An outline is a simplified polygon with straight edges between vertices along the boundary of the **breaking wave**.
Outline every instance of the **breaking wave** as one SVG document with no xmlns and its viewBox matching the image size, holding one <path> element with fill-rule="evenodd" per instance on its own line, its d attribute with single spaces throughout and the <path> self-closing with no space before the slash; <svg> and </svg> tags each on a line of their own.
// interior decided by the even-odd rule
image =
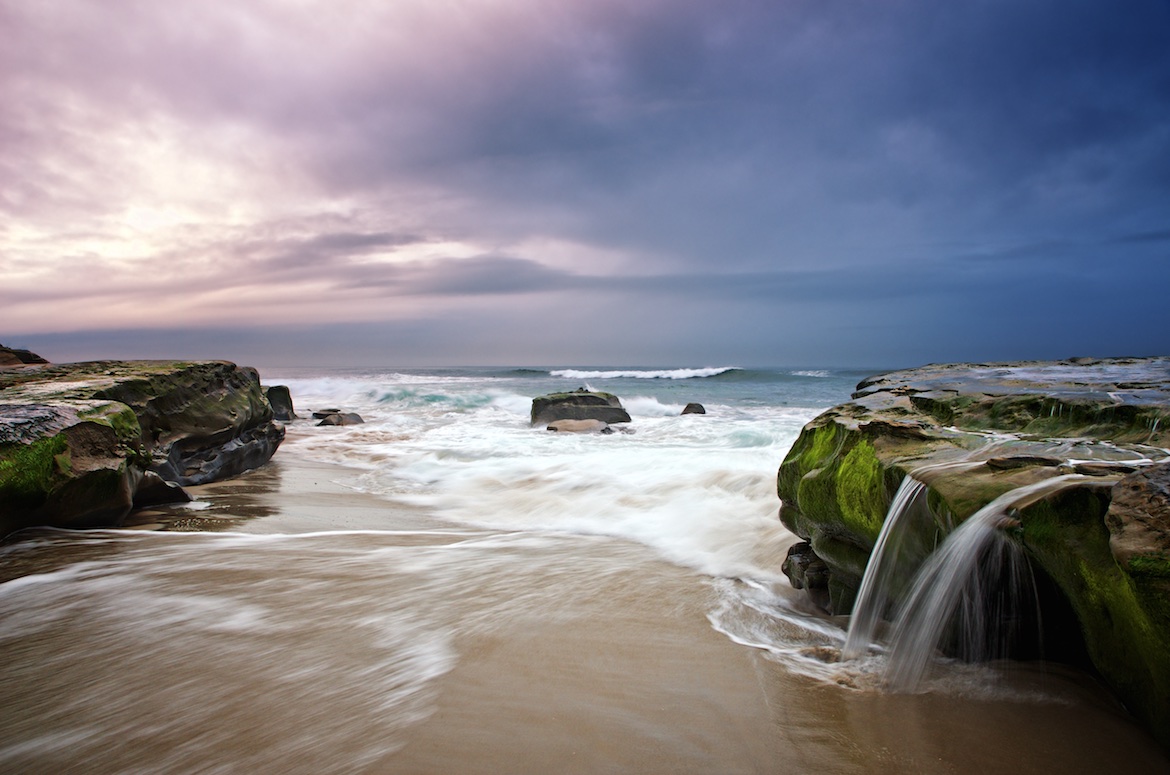
<svg viewBox="0 0 1170 775">
<path fill-rule="evenodd" d="M 707 367 L 692 369 L 643 370 L 612 370 L 608 371 L 563 369 L 550 371 L 550 376 L 571 379 L 617 379 L 621 378 L 638 379 L 671 379 L 675 380 L 714 377 L 728 372 L 739 371 L 739 367 Z"/>
</svg>

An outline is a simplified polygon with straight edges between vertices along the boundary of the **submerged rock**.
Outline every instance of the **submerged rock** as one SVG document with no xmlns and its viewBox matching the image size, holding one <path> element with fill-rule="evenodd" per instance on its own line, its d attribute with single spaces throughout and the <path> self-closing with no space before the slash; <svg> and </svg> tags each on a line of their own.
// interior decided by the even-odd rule
<svg viewBox="0 0 1170 775">
<path fill-rule="evenodd" d="M 582 388 L 575 391 L 551 394 L 533 398 L 530 417 L 532 426 L 551 423 L 560 420 L 596 420 L 609 424 L 630 422 L 631 418 L 623 407 L 617 396 L 605 392 L 591 391 Z"/>
<path fill-rule="evenodd" d="M 81 527 L 119 524 L 131 508 L 147 471 L 176 485 L 200 484 L 233 476 L 268 461 L 283 438 L 284 428 L 272 421 L 272 412 L 253 373 L 226 362 L 137 361 L 79 363 L 0 371 L 0 535 L 30 525 Z M 160 494 L 153 479 L 146 479 L 155 496 Z"/>
<path fill-rule="evenodd" d="M 592 433 L 611 434 L 615 431 L 608 424 L 600 420 L 577 420 L 568 419 L 564 420 L 559 420 L 549 423 L 546 430 L 553 432 L 576 433 Z"/>
<path fill-rule="evenodd" d="M 351 413 L 333 412 L 323 416 L 317 426 L 346 426 L 350 425 L 363 424 L 364 420 L 359 414 Z M 314 413 L 315 418 L 319 413 Z"/>
<path fill-rule="evenodd" d="M 1166 744 L 1170 744 L 1170 551 L 1166 539 L 1170 510 L 1165 487 L 1168 475 L 1155 465 L 1170 444 L 1170 358 L 1150 358 L 930 366 L 878 376 L 860 383 L 850 402 L 830 409 L 805 426 L 777 473 L 783 523 L 807 542 L 827 568 L 830 611 L 850 613 L 868 560 L 898 484 L 911 472 L 928 487 L 926 498 L 933 518 L 915 526 L 914 544 L 933 548 L 949 531 L 1000 496 L 1024 486 L 1073 474 L 1017 508 L 1003 525 L 1028 555 L 1036 573 L 1070 611 L 1063 631 L 1055 613 L 1045 625 L 1047 637 L 1084 640 L 1084 653 L 1119 696 Z M 901 589 L 917 565 L 902 570 Z"/>
<path fill-rule="evenodd" d="M 685 406 L 681 413 L 682 415 L 693 414 L 706 414 L 706 410 L 702 404 L 694 402 L 690 402 Z"/>
</svg>

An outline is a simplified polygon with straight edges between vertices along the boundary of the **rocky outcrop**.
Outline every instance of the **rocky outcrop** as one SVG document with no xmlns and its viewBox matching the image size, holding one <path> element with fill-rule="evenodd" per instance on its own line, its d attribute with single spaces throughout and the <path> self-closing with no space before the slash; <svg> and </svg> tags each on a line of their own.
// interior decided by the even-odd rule
<svg viewBox="0 0 1170 775">
<path fill-rule="evenodd" d="M 272 414 L 254 371 L 225 362 L 176 362 L 142 361 L 79 363 L 0 371 L 0 533 L 38 524 L 72 527 L 118 524 L 132 508 L 147 471 L 174 485 L 200 484 L 232 476 L 267 462 L 283 438 L 284 428 L 272 422 Z M 139 501 L 166 497 L 152 477 Z"/>
<path fill-rule="evenodd" d="M 37 365 L 46 364 L 49 362 L 40 356 L 25 349 L 16 349 L 10 348 L 0 345 L 0 368 L 22 367 L 29 365 Z"/>
<path fill-rule="evenodd" d="M 561 420 L 596 420 L 609 424 L 630 422 L 631 418 L 616 395 L 608 393 L 588 390 L 581 388 L 576 391 L 550 394 L 533 398 L 530 417 L 532 426 L 544 425 Z"/>
<path fill-rule="evenodd" d="M 1137 715 L 1170 744 L 1170 555 L 1166 546 L 1165 474 L 1159 465 L 1170 442 L 1170 358 L 1150 358 L 936 366 L 891 373 L 861 382 L 851 401 L 822 414 L 807 425 L 778 470 L 782 522 L 803 539 L 827 569 L 828 608 L 837 613 L 850 612 L 867 561 L 899 482 L 910 472 L 927 485 L 932 521 L 919 529 L 916 544 L 933 548 L 944 534 L 998 497 L 1025 485 L 1062 476 L 1062 485 L 1020 504 L 1007 524 L 1040 575 L 1051 581 L 1075 616 L 1073 638 L 1082 638 L 1091 663 Z M 793 576 L 794 584 L 813 586 L 807 572 Z M 817 567 L 804 556 L 793 567 Z"/>
<path fill-rule="evenodd" d="M 681 413 L 682 415 L 693 414 L 706 414 L 705 408 L 702 404 L 695 402 L 689 402 L 684 408 Z"/>
</svg>

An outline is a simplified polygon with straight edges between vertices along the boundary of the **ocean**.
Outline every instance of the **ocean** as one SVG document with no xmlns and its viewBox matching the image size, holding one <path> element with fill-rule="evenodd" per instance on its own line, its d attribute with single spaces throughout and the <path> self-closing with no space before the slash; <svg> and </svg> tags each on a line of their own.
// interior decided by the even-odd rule
<svg viewBox="0 0 1170 775">
<path fill-rule="evenodd" d="M 275 376 L 289 386 L 298 409 L 340 408 L 361 414 L 365 425 L 293 434 L 284 451 L 363 470 L 356 485 L 366 492 L 423 509 L 452 523 L 501 529 L 557 531 L 577 535 L 603 535 L 635 541 L 665 559 L 711 575 L 773 579 L 779 571 L 772 544 L 781 539 L 774 477 L 780 461 L 804 424 L 822 410 L 845 399 L 864 373 L 821 370 L 756 370 L 718 367 L 686 369 L 529 369 L 335 373 L 313 377 Z M 557 435 L 528 425 L 532 397 L 581 387 L 617 394 L 632 417 L 628 432 L 609 435 Z M 680 415 L 689 401 L 704 404 L 706 415 Z"/>
<path fill-rule="evenodd" d="M 776 470 L 804 424 L 848 395 L 872 370 L 718 367 L 625 369 L 265 370 L 264 383 L 288 385 L 300 416 L 328 407 L 359 413 L 365 423 L 333 428 L 298 419 L 271 463 L 234 481 L 193 488 L 194 502 L 137 517 L 135 529 L 84 532 L 40 531 L 0 546 L 0 639 L 5 671 L 0 687 L 0 772 L 353 772 L 583 772 L 678 773 L 1093 772 L 1121 766 L 1165 772 L 1165 755 L 1089 677 L 1068 667 L 942 663 L 923 693 L 902 696 L 882 690 L 879 652 L 852 663 L 836 662 L 847 622 L 817 611 L 780 572 L 787 547 L 797 540 L 777 519 Z M 617 394 L 633 419 L 626 433 L 556 434 L 528 425 L 532 397 L 581 387 Z M 707 414 L 680 414 L 689 401 L 703 404 Z"/>
</svg>

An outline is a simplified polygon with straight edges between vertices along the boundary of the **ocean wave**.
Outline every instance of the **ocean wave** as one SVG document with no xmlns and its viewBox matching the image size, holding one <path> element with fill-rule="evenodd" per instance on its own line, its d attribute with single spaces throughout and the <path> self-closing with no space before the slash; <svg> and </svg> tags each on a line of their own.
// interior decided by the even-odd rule
<svg viewBox="0 0 1170 775">
<path fill-rule="evenodd" d="M 674 379 L 672 380 L 713 377 L 729 372 L 738 371 L 740 367 L 705 367 L 707 368 L 652 370 L 612 370 L 608 371 L 563 369 L 550 371 L 550 376 L 572 379 L 616 379 L 620 378 L 637 379 Z"/>
<path fill-rule="evenodd" d="M 823 378 L 828 378 L 832 376 L 828 370 L 818 369 L 813 369 L 811 370 L 798 370 L 790 372 L 793 376 Z"/>
</svg>

